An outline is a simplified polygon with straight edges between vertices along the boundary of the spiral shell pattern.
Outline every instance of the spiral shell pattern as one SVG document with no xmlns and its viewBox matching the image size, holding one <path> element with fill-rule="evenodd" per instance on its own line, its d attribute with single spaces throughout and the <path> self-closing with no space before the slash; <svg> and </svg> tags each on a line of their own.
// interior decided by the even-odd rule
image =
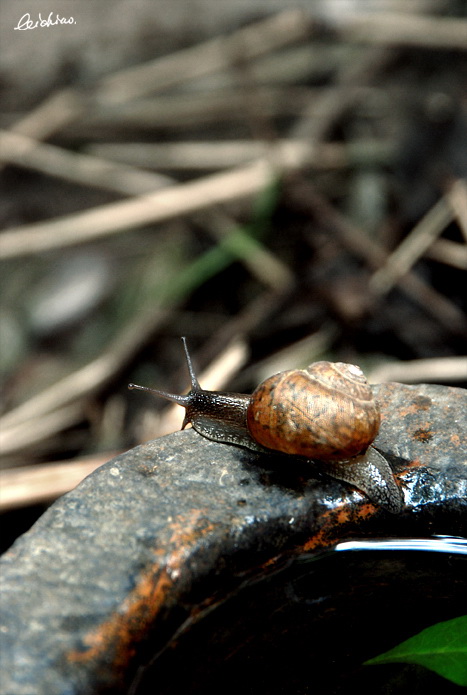
<svg viewBox="0 0 467 695">
<path fill-rule="evenodd" d="M 272 376 L 259 385 L 252 395 L 247 413 L 247 426 L 252 437 L 261 445 L 270 449 L 324 461 L 343 461 L 364 451 L 376 437 L 380 423 L 380 410 L 362 370 L 354 364 L 323 362 L 314 363 L 304 370 L 287 371 Z"/>
</svg>

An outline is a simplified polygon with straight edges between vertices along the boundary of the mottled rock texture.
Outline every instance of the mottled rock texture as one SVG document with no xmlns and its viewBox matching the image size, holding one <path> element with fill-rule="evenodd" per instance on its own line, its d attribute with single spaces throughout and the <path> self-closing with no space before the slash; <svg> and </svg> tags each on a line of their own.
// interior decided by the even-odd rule
<svg viewBox="0 0 467 695">
<path fill-rule="evenodd" d="M 29 532 L 22 536 L 2 558 L 2 626 L 0 634 L 3 667 L 2 692 L 17 695 L 81 695 L 106 691 L 126 693 L 139 666 L 171 644 L 176 637 L 254 579 L 284 567 L 291 558 L 324 550 L 347 538 L 429 537 L 433 534 L 467 535 L 467 392 L 460 389 L 429 385 L 386 384 L 374 388 L 383 410 L 383 422 L 376 444 L 391 464 L 405 497 L 404 512 L 395 516 L 375 507 L 362 493 L 321 473 L 315 474 L 309 464 L 280 457 L 264 457 L 239 448 L 205 440 L 193 431 L 178 432 L 138 447 L 105 464 L 71 492 L 53 504 Z"/>
</svg>

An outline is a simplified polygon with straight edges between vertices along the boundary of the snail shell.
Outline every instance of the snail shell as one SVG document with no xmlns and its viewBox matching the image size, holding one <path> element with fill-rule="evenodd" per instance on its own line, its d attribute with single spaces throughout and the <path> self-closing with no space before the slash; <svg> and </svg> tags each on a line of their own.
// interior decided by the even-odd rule
<svg viewBox="0 0 467 695">
<path fill-rule="evenodd" d="M 313 364 L 306 369 L 282 372 L 267 379 L 254 390 L 247 413 L 247 423 L 249 431 L 254 440 L 266 448 L 319 460 L 342 461 L 358 454 L 368 447 L 377 435 L 380 424 L 380 412 L 369 385 L 360 368 L 354 365 L 321 361 Z"/>
</svg>

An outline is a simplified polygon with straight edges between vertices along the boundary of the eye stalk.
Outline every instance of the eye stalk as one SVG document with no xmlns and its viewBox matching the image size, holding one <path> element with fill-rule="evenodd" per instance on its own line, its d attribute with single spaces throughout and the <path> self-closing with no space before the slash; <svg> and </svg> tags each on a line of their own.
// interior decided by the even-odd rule
<svg viewBox="0 0 467 695">
<path fill-rule="evenodd" d="M 150 388 L 132 383 L 128 384 L 128 389 L 145 391 L 175 403 L 183 407 L 187 410 L 182 426 L 183 430 L 191 420 L 188 417 L 188 410 L 193 401 L 193 394 L 203 391 L 202 390 L 195 373 L 187 345 L 186 336 L 181 338 L 183 344 L 191 383 L 191 391 L 185 395 L 173 394 L 162 390 Z"/>
</svg>

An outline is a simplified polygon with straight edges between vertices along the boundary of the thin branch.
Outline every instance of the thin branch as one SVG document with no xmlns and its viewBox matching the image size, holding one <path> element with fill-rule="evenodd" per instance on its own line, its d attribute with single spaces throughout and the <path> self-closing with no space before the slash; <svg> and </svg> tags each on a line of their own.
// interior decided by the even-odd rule
<svg viewBox="0 0 467 695">
<path fill-rule="evenodd" d="M 454 216 L 444 197 L 439 200 L 419 222 L 399 245 L 396 250 L 388 256 L 383 266 L 377 270 L 369 280 L 370 291 L 379 296 L 387 294 L 396 284 L 404 276 L 426 251 L 452 220 Z"/>
<path fill-rule="evenodd" d="M 451 241 L 447 239 L 439 239 L 430 246 L 425 255 L 430 258 L 439 262 L 461 270 L 467 270 L 467 245 Z"/>
<path fill-rule="evenodd" d="M 219 209 L 213 209 L 209 213 L 208 227 L 210 234 L 236 257 L 243 262 L 244 266 L 265 286 L 277 292 L 281 293 L 294 284 L 294 274 L 283 261 L 240 227 L 238 225 L 232 226 L 232 220 Z"/>
<path fill-rule="evenodd" d="M 171 131 L 196 127 L 227 122 L 238 121 L 238 115 L 242 112 L 245 102 L 245 87 L 230 89 L 221 84 L 215 92 L 208 88 L 199 91 L 157 95 L 130 102 L 114 107 L 99 106 L 85 115 L 81 122 L 64 129 L 64 136 L 70 141 L 88 139 L 100 133 L 103 139 L 108 139 L 110 133 L 127 129 L 140 129 L 153 131 L 161 127 Z M 255 91 L 258 95 L 261 115 L 272 117 L 297 116 L 314 95 L 319 93 L 319 88 L 298 87 L 276 88 L 266 88 L 260 85 L 255 85 Z"/>
<path fill-rule="evenodd" d="M 139 195 L 152 192 L 171 183 L 171 179 L 154 173 L 144 171 L 87 154 L 79 154 L 53 145 L 41 143 L 10 131 L 0 131 L 0 159 L 6 162 L 38 171 L 56 177 L 83 185 L 96 187 L 125 195 Z"/>
<path fill-rule="evenodd" d="M 88 146 L 87 151 L 92 155 L 122 162 L 134 166 L 166 170 L 194 171 L 207 169 L 220 170 L 241 165 L 269 155 L 271 145 L 263 141 L 255 140 L 225 140 L 212 142 L 207 141 L 162 143 L 106 143 Z M 365 158 L 365 162 L 385 163 L 389 160 L 393 149 L 388 143 L 367 140 L 349 144 L 335 143 L 323 143 L 311 149 L 307 141 L 280 139 L 273 144 L 283 153 L 284 158 L 297 158 L 300 152 L 306 151 L 308 155 L 306 165 L 315 169 L 338 169 L 354 165 Z"/>
<path fill-rule="evenodd" d="M 0 437 L 10 442 L 16 427 L 30 422 L 62 408 L 94 392 L 109 380 L 131 357 L 144 341 L 166 317 L 166 311 L 152 309 L 140 313 L 135 319 L 131 320 L 124 330 L 99 357 L 68 375 L 7 413 L 0 418 Z"/>
<path fill-rule="evenodd" d="M 344 112 L 361 99 L 362 87 L 369 85 L 387 64 L 393 55 L 387 48 L 370 46 L 356 55 L 352 54 L 347 61 L 343 61 L 333 86 L 323 89 L 319 98 L 310 99 L 309 105 L 304 109 L 302 114 L 293 127 L 290 134 L 292 138 L 302 139 L 315 143 L 323 142 L 334 124 L 338 122 Z"/>
<path fill-rule="evenodd" d="M 454 18 L 405 13 L 396 13 L 375 12 L 367 14 L 356 13 L 339 27 L 339 33 L 343 39 L 360 42 L 396 46 L 410 46 L 434 49 L 461 50 L 467 50 L 467 20 L 460 18 Z"/>
<path fill-rule="evenodd" d="M 309 183 L 301 182 L 295 184 L 288 192 L 290 199 L 297 203 L 301 208 L 310 212 L 324 225 L 330 228 L 336 235 L 342 245 L 358 258 L 364 259 L 369 269 L 381 268 L 388 257 L 385 250 L 377 243 L 340 213 Z M 431 314 L 443 325 L 455 333 L 465 334 L 467 330 L 467 323 L 466 318 L 462 311 L 452 302 L 435 290 L 414 273 L 409 271 L 405 276 L 397 278 L 396 283 L 415 301 Z"/>
<path fill-rule="evenodd" d="M 71 88 L 66 88 L 53 93 L 49 96 L 35 108 L 20 120 L 10 126 L 10 130 L 14 132 L 31 138 L 44 139 L 59 130 L 65 125 L 78 118 L 84 113 L 85 107 L 85 102 L 82 95 L 78 90 Z"/>
<path fill-rule="evenodd" d="M 380 383 L 394 381 L 405 383 L 440 382 L 463 382 L 467 381 L 467 356 L 462 356 L 458 357 L 453 357 L 415 360 L 402 362 L 390 362 L 376 367 L 369 372 L 368 379 L 371 383 Z"/>
<path fill-rule="evenodd" d="M 48 407 L 43 407 L 33 414 L 24 427 L 25 422 L 8 417 L 12 414 L 28 413 L 26 407 L 20 406 L 0 419 L 0 453 L 3 458 L 19 451 L 26 450 L 36 445 L 40 442 L 77 423 L 84 417 L 84 408 L 81 402 L 68 403 L 59 409 L 54 408 L 55 404 L 51 402 Z M 27 406 L 36 403 L 40 406 L 44 404 L 40 397 L 33 397 L 23 405 Z M 46 391 L 51 393 L 52 398 L 58 391 L 52 387 Z M 2 426 L 5 419 L 7 426 Z"/>
<path fill-rule="evenodd" d="M 1 156 L 4 160 L 28 167 L 85 185 L 92 185 L 109 190 L 129 194 L 143 194 L 174 183 L 172 179 L 128 166 L 117 164 L 89 155 L 81 155 L 50 145 L 41 143 L 7 131 L 0 131 L 0 142 Z M 277 289 L 291 283 L 292 277 L 286 266 L 258 242 L 242 233 L 234 221 L 219 210 L 213 209 L 203 216 L 203 221 L 216 239 L 223 240 L 234 249 L 235 253 L 262 283 Z M 305 147 L 304 143 L 286 143 L 281 146 L 284 156 L 290 158 L 297 157 Z M 230 243 L 227 239 L 229 228 L 235 230 Z M 263 154 L 267 152 L 267 147 L 263 146 L 256 151 Z M 246 147 L 242 152 L 246 155 Z"/>
<path fill-rule="evenodd" d="M 85 112 L 85 102 L 82 95 L 77 90 L 71 89 L 64 89 L 54 93 L 48 97 L 38 106 L 21 119 L 10 126 L 10 131 L 26 137 L 41 139 L 45 139 L 71 122 L 75 121 Z M 0 173 L 5 165 L 0 162 Z"/>
<path fill-rule="evenodd" d="M 464 238 L 467 244 L 467 184 L 465 180 L 459 179 L 452 184 L 446 195 L 447 200 L 453 211 L 456 217 L 456 220 L 463 234 Z"/>
<path fill-rule="evenodd" d="M 223 70 L 229 70 L 240 54 L 243 60 L 250 60 L 274 51 L 283 46 L 306 38 L 310 33 L 312 24 L 308 15 L 301 10 L 293 9 L 273 16 L 225 36 L 217 37 L 192 47 L 187 48 L 136 67 L 121 71 L 101 80 L 97 87 L 98 101 L 110 103 L 121 103 L 186 82 L 190 82 L 196 78 Z"/>
<path fill-rule="evenodd" d="M 95 240 L 127 230 L 185 215 L 210 207 L 216 204 L 229 202 L 254 195 L 265 188 L 280 170 L 289 171 L 302 167 L 312 152 L 312 148 L 286 150 L 270 147 L 270 159 L 259 159 L 245 166 L 162 189 L 152 194 L 97 207 L 85 212 L 75 213 L 46 221 L 9 229 L 0 235 L 0 259 L 29 255 L 47 250 L 61 248 Z"/>
<path fill-rule="evenodd" d="M 109 453 L 98 456 L 83 459 L 42 464 L 38 464 L 0 471 L 0 511 L 2 512 L 17 508 L 50 501 L 64 494 L 72 489 L 97 468 L 112 458 L 116 453 Z"/>
<path fill-rule="evenodd" d="M 6 230 L 0 237 L 0 258 L 8 258 L 29 255 L 48 250 L 72 246 L 82 243 L 92 241 L 130 229 L 153 223 L 165 221 L 172 218 L 204 209 L 218 203 L 223 203 L 247 197 L 260 191 L 268 184 L 272 175 L 271 167 L 265 161 L 253 163 L 249 166 L 166 188 L 151 195 L 140 196 L 132 199 L 97 207 L 88 211 L 66 215 L 55 219 Z"/>
</svg>

